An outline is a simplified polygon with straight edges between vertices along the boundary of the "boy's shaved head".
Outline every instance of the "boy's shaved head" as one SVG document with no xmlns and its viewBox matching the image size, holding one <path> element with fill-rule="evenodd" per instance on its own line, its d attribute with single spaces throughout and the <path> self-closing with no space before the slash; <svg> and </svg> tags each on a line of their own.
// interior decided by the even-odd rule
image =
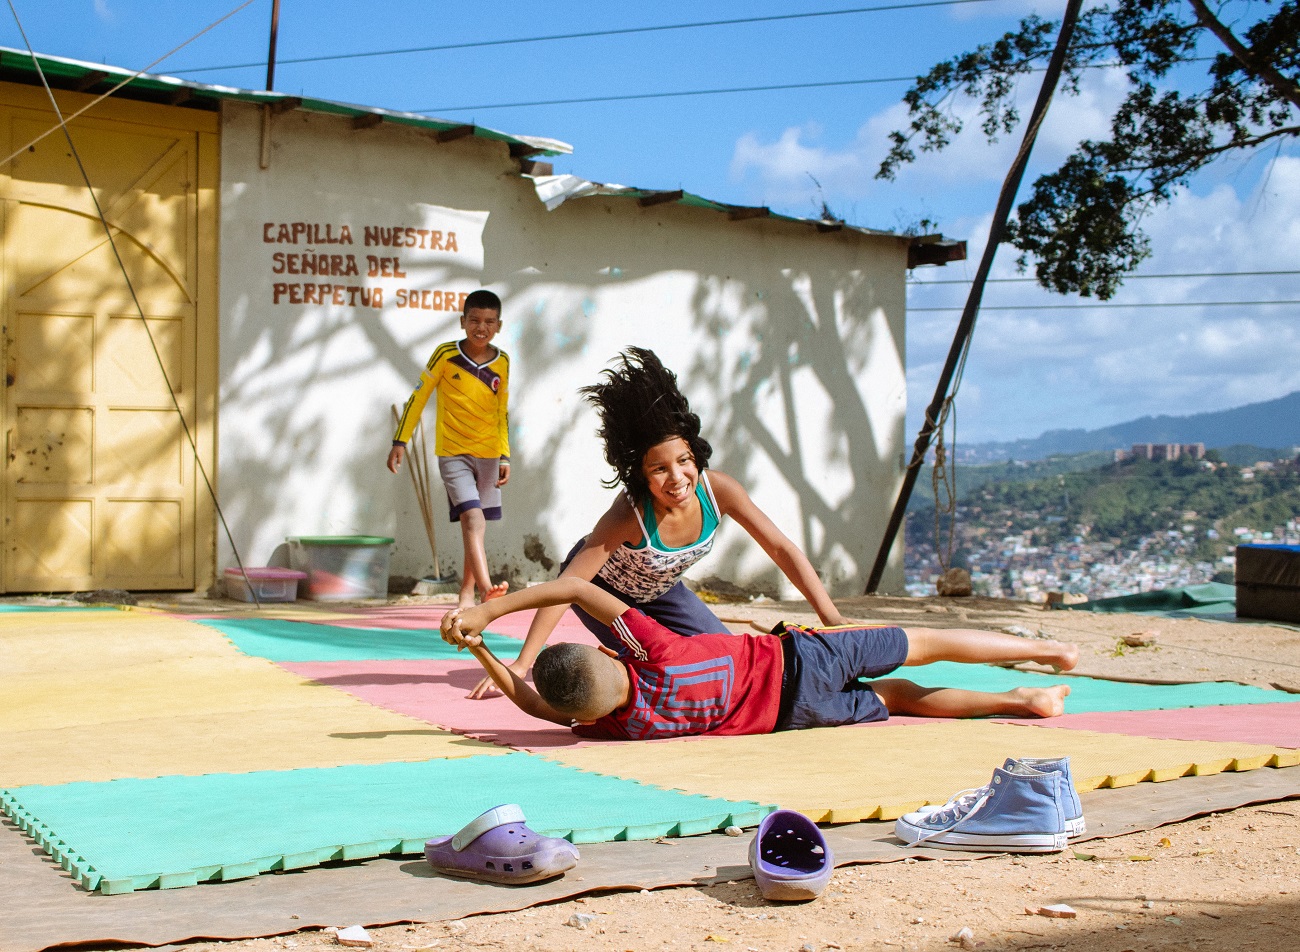
<svg viewBox="0 0 1300 952">
<path fill-rule="evenodd" d="M 472 292 L 466 297 L 463 309 L 463 316 L 468 314 L 469 310 L 478 308 L 495 311 L 500 315 L 502 308 L 502 304 L 498 295 L 488 289 L 480 289 Z"/>
<path fill-rule="evenodd" d="M 595 720 L 613 711 L 620 705 L 626 685 L 619 682 L 612 659 L 593 647 L 572 643 L 561 643 L 544 648 L 533 664 L 533 681 L 539 695 L 557 712 L 581 721 Z"/>
</svg>

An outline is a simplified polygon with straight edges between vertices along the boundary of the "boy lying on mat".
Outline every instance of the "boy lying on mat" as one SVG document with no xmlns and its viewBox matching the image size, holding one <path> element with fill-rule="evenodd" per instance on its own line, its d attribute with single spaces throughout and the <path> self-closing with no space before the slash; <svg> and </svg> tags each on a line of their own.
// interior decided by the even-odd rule
<svg viewBox="0 0 1300 952">
<path fill-rule="evenodd" d="M 878 678 L 902 666 L 944 661 L 975 663 L 1034 661 L 1067 671 L 1078 662 L 1078 646 L 1063 642 L 1027 639 L 985 630 L 842 626 L 823 630 L 783 625 L 770 635 L 703 633 L 688 638 L 671 632 L 615 596 L 578 577 L 562 577 L 476 605 L 447 612 L 440 625 L 443 640 L 470 650 L 504 694 L 527 714 L 570 727 L 582 737 L 638 740 L 706 734 L 747 734 L 885 720 L 890 713 L 937 717 L 1025 716 L 1048 717 L 1062 714 L 1070 687 L 1018 688 L 996 694 L 955 688 L 926 688 L 900 678 L 860 682 L 859 677 Z M 519 610 L 574 603 L 612 629 L 621 650 L 561 642 L 538 654 L 532 671 L 536 691 L 483 646 L 481 632 L 495 619 Z"/>
</svg>

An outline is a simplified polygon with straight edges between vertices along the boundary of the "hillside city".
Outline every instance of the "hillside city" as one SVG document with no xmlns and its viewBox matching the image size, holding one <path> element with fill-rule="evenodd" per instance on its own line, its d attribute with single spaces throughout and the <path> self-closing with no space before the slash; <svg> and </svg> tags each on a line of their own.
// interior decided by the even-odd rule
<svg viewBox="0 0 1300 952">
<path fill-rule="evenodd" d="M 974 594 L 1042 603 L 1050 591 L 1081 595 L 1093 600 L 1217 581 L 1232 583 L 1236 544 L 1300 544 L 1300 508 L 1292 506 L 1285 519 L 1212 519 L 1193 510 L 1183 510 L 1167 527 L 1130 536 L 1101 538 L 1086 524 L 1069 524 L 1066 515 L 1008 504 L 1002 508 L 977 505 L 969 493 L 956 507 L 956 533 L 950 566 L 969 570 Z M 1114 453 L 1115 464 L 1133 460 L 1195 460 L 1197 466 L 1245 486 L 1256 481 L 1284 479 L 1292 487 L 1300 482 L 1299 455 L 1240 467 L 1206 458 L 1201 444 L 1164 447 L 1140 444 Z M 943 568 L 937 555 L 933 507 L 908 513 L 905 564 L 906 591 L 913 597 L 932 596 Z"/>
</svg>

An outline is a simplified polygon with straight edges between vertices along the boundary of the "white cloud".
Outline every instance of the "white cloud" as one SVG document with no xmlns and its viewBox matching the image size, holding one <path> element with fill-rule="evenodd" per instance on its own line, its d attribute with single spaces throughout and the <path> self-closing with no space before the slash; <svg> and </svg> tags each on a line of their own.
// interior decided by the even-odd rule
<svg viewBox="0 0 1300 952">
<path fill-rule="evenodd" d="M 94 0 L 94 10 L 97 16 L 103 20 L 111 20 L 115 17 L 109 7 L 108 0 Z"/>
<path fill-rule="evenodd" d="M 838 146 L 823 144 L 823 130 L 815 124 L 786 127 L 774 141 L 749 131 L 736 142 L 729 171 L 732 182 L 747 183 L 757 201 L 802 210 L 819 196 L 810 176 L 839 202 L 867 198 L 880 202 L 915 202 L 939 189 L 957 189 L 976 183 L 996 188 L 1003 180 L 1023 137 L 1023 126 L 991 145 L 983 134 L 977 103 L 963 97 L 952 103 L 952 112 L 964 128 L 942 152 L 918 152 L 916 161 L 900 168 L 893 184 L 873 178 L 889 147 L 889 133 L 908 127 L 906 105 L 896 102 L 862 122 L 851 140 Z M 1082 139 L 1106 136 L 1110 116 L 1126 90 L 1122 73 L 1106 70 L 1089 74 L 1078 95 L 1057 94 L 1035 145 L 1033 166 L 1040 169 L 1055 168 Z M 1023 120 L 1028 117 L 1038 91 L 1037 74 L 1018 90 L 1017 107 Z"/>
<path fill-rule="evenodd" d="M 1293 306 L 1114 308 L 1090 310 L 984 311 L 980 317 L 961 396 L 965 440 L 1032 438 L 1047 429 L 1080 427 L 1090 429 L 1150 414 L 1191 414 L 1273 399 L 1300 388 L 1300 326 Z M 1183 191 L 1144 223 L 1154 251 L 1141 274 L 1189 274 L 1296 269 L 1294 249 L 1300 242 L 1300 157 L 1284 155 L 1272 162 L 1254 189 L 1242 196 L 1227 182 L 1208 183 L 1202 193 Z M 1241 278 L 1129 279 L 1113 303 L 1239 302 L 1298 299 L 1300 283 L 1293 274 Z M 909 418 L 914 429 L 929 398 L 956 323 L 954 313 L 909 314 Z M 985 306 L 1086 303 L 1075 297 L 1052 295 L 1031 284 L 991 284 L 984 295 Z M 909 302 L 912 307 L 962 304 L 966 287 L 913 288 Z M 972 257 L 977 257 L 988 226 L 986 217 L 968 229 Z M 1002 277 L 1012 270 L 1013 249 L 1001 249 L 995 274 Z M 924 276 L 932 280 L 961 273 L 953 268 L 929 270 Z M 973 408 L 965 404 L 970 381 L 981 389 Z M 974 261 L 959 267 L 973 274 Z"/>
</svg>

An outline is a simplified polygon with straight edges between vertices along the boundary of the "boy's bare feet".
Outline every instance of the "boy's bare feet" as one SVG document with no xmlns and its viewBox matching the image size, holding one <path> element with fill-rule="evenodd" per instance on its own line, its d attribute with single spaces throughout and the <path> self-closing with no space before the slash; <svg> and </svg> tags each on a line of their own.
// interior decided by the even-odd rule
<svg viewBox="0 0 1300 952">
<path fill-rule="evenodd" d="M 1077 665 L 1079 657 L 1079 650 L 1076 644 L 1067 642 L 1051 641 L 1043 641 L 1041 646 L 1039 655 L 1031 660 L 1035 662 L 1051 666 L 1058 672 L 1069 671 Z"/>
<path fill-rule="evenodd" d="M 1065 698 L 1072 691 L 1068 685 L 1056 685 L 1051 687 L 1041 688 L 1018 687 L 1007 692 L 1024 706 L 1025 712 L 1028 716 L 1047 717 L 1061 716 L 1064 712 Z"/>
<path fill-rule="evenodd" d="M 509 583 L 504 580 L 490 587 L 484 594 L 482 598 L 483 602 L 505 595 L 508 591 Z"/>
</svg>

